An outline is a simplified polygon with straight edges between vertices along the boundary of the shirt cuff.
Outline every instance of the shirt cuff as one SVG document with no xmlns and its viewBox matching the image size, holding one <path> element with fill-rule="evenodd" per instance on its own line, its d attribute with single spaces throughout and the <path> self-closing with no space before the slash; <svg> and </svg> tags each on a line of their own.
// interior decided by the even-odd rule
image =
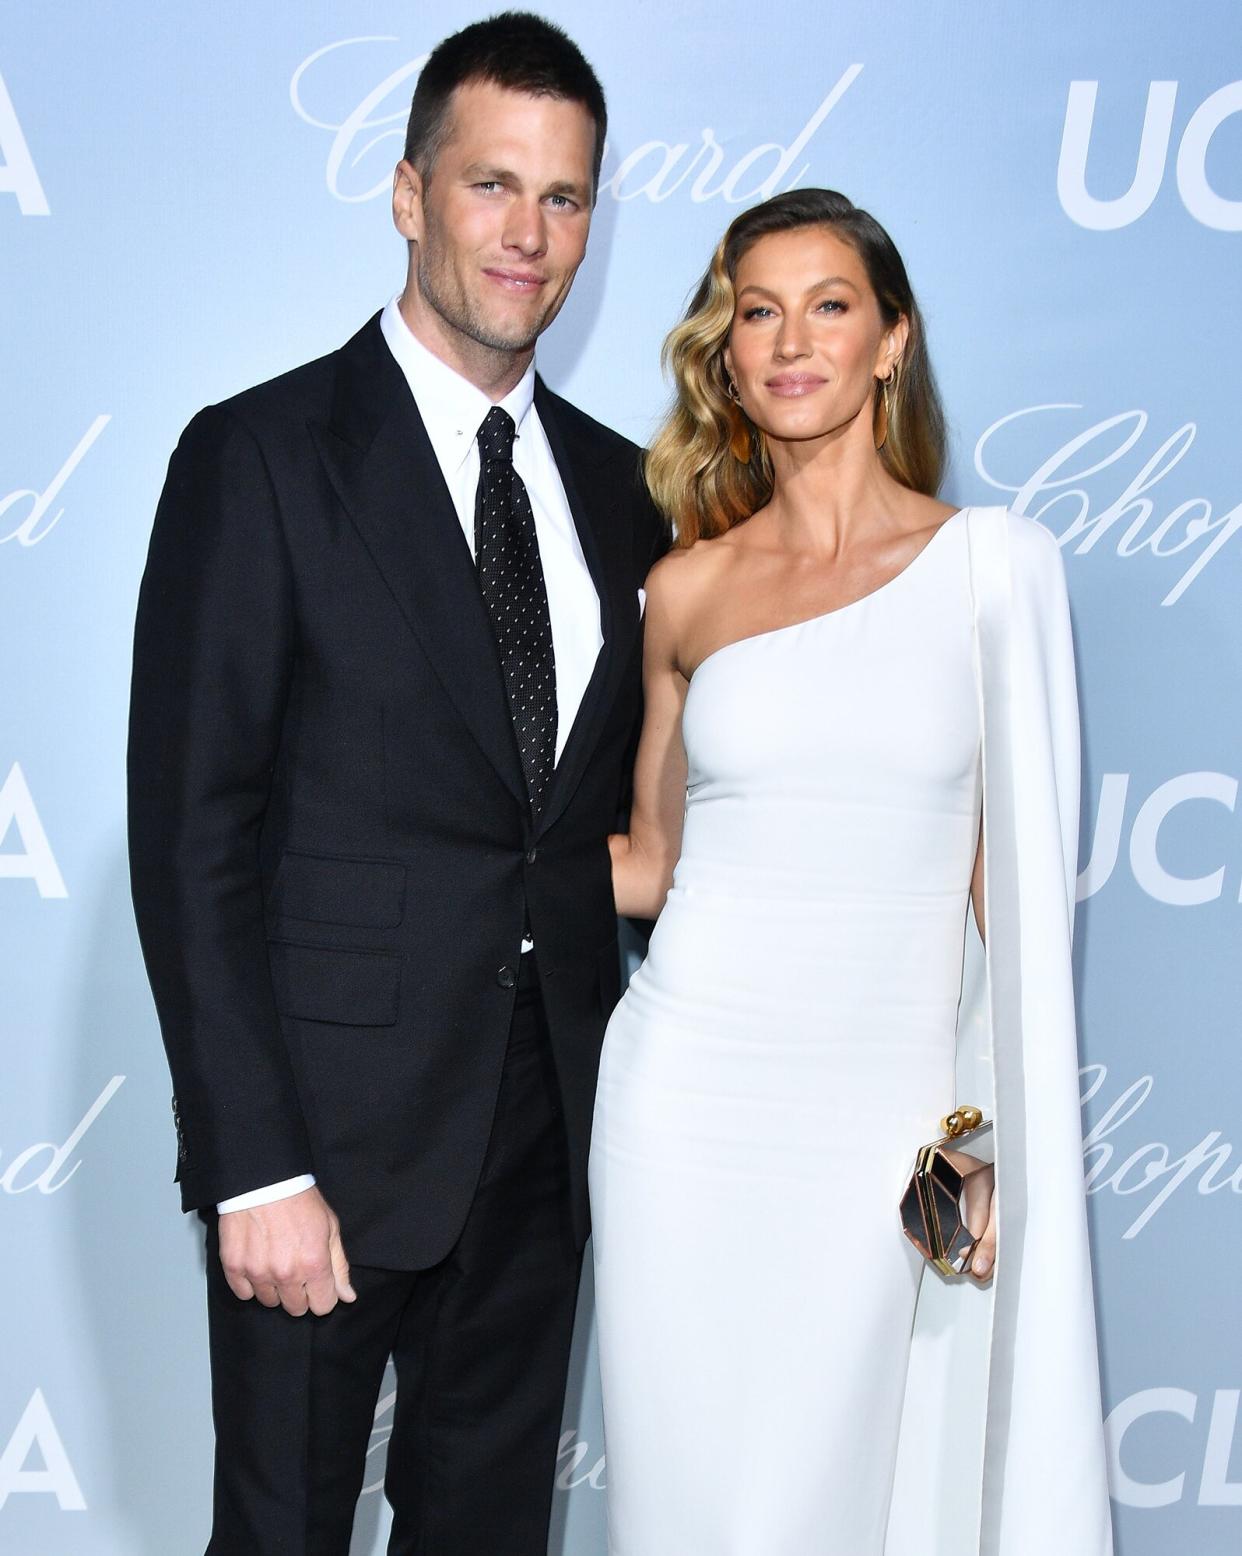
<svg viewBox="0 0 1242 1556">
<path fill-rule="evenodd" d="M 219 1215 L 252 1208 L 287 1198 L 315 1186 L 316 1180 L 314 1174 L 304 1174 L 244 1193 L 219 1202 L 216 1207 Z"/>
</svg>

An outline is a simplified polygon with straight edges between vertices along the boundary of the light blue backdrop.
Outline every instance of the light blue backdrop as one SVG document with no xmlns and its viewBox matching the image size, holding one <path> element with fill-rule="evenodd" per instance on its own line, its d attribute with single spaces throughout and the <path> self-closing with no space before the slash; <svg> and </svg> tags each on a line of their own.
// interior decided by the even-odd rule
<svg viewBox="0 0 1242 1556">
<path fill-rule="evenodd" d="M 1234 3 L 992 5 L 632 4 L 617 10 L 549 6 L 596 62 L 611 96 L 612 131 L 590 253 L 566 311 L 539 352 L 553 385 L 633 437 L 644 438 L 664 401 L 657 349 L 724 225 L 741 205 L 793 183 L 839 186 L 891 227 L 924 303 L 953 431 L 952 500 L 1010 502 L 1062 536 L 1077 624 L 1086 743 L 1082 917 L 1078 951 L 1090 1182 L 1119 1545 L 1123 1556 L 1221 1556 L 1242 1549 L 1242 1362 L 1237 1341 L 1242 1121 L 1238 1050 L 1242 842 L 1237 606 L 1242 544 L 1236 365 L 1242 345 L 1242 29 Z M 439 36 L 477 15 L 464 4 L 46 5 L 10 9 L 0 36 L 0 540 L 0 1024 L 0 1221 L 5 1273 L 0 1354 L 0 1550 L 19 1556 L 176 1556 L 201 1550 L 208 1521 L 210 1442 L 199 1242 L 176 1208 L 167 1077 L 131 922 L 124 868 L 123 745 L 131 617 L 154 504 L 177 432 L 198 407 L 338 345 L 399 286 L 405 258 L 384 198 L 418 61 Z M 603 1467 L 594 1364 L 584 1315 L 557 1494 L 556 1556 L 602 1556 Z M 355 1551 L 381 1549 L 382 1498 L 364 1496 Z"/>
</svg>

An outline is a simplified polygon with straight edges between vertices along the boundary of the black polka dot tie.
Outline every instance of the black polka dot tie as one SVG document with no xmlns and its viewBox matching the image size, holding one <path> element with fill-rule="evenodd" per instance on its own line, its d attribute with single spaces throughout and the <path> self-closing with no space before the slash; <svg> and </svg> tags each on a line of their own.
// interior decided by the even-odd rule
<svg viewBox="0 0 1242 1556">
<path fill-rule="evenodd" d="M 556 675 L 548 600 L 529 494 L 513 466 L 512 453 L 516 430 L 513 418 L 499 406 L 492 406 L 479 430 L 480 472 L 475 511 L 475 553 L 480 587 L 497 642 L 514 726 L 532 808 L 537 814 L 554 769 L 557 728 Z"/>
</svg>

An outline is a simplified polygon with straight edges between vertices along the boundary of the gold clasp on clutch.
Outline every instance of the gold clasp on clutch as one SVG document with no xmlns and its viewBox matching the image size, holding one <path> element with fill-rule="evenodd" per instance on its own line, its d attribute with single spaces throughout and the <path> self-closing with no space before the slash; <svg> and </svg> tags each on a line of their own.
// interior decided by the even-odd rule
<svg viewBox="0 0 1242 1556">
<path fill-rule="evenodd" d="M 941 1127 L 944 1134 L 950 1138 L 956 1138 L 972 1131 L 980 1126 L 983 1121 L 983 1114 L 979 1108 L 969 1105 L 962 1105 L 941 1120 Z"/>
</svg>

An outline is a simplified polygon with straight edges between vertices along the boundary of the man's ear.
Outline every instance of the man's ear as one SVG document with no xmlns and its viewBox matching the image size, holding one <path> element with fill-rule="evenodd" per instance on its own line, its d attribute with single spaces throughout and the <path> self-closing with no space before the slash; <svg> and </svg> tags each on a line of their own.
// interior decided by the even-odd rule
<svg viewBox="0 0 1242 1556">
<path fill-rule="evenodd" d="M 417 243 L 421 241 L 423 229 L 423 209 L 424 179 L 412 163 L 404 159 L 397 164 L 394 174 L 392 205 L 394 224 L 399 232 L 407 241 Z"/>
</svg>

